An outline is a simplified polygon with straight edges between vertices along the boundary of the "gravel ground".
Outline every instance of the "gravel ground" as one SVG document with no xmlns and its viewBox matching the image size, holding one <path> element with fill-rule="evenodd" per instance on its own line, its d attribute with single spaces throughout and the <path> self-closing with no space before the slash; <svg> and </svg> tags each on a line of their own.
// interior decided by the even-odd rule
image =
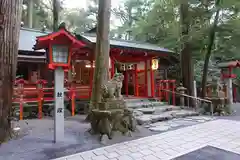
<svg viewBox="0 0 240 160">
<path fill-rule="evenodd" d="M 65 120 L 65 138 L 63 143 L 55 144 L 53 142 L 53 119 L 32 120 L 28 120 L 20 121 L 14 124 L 17 127 L 21 128 L 17 139 L 12 140 L 5 144 L 0 147 L 0 160 L 4 159 L 5 160 L 46 160 L 60 157 L 100 147 L 104 145 L 109 145 L 125 141 L 127 141 L 155 134 L 144 127 L 138 126 L 138 131 L 132 134 L 132 137 L 124 136 L 120 134 L 116 134 L 112 140 L 106 140 L 105 144 L 101 144 L 98 139 L 98 136 L 94 136 L 90 135 L 87 131 L 91 126 L 87 123 L 83 122 L 84 116 L 74 116 L 76 117 L 69 118 Z"/>
</svg>

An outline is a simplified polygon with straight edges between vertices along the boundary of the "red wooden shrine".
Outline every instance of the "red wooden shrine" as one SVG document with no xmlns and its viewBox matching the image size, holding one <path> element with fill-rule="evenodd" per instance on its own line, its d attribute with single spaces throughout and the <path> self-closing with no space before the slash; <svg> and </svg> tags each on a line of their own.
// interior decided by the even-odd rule
<svg viewBox="0 0 240 160">
<path fill-rule="evenodd" d="M 123 90 L 122 94 L 128 97 L 158 97 L 162 100 L 168 101 L 171 93 L 172 100 L 172 104 L 175 104 L 175 80 L 164 80 L 156 81 L 156 75 L 163 59 L 171 58 L 172 51 L 149 44 L 138 44 L 137 42 L 118 40 L 110 40 L 110 68 L 109 72 L 112 78 L 116 69 L 124 74 Z M 89 34 L 79 35 L 73 35 L 62 27 L 59 31 L 36 37 L 36 43 L 34 47 L 37 51 L 39 49 L 52 48 L 48 46 L 52 44 L 65 45 L 69 45 L 70 57 L 68 63 L 71 65 L 70 70 L 72 72 L 66 72 L 65 76 L 66 100 L 72 100 L 72 115 L 74 115 L 75 99 L 89 99 L 91 95 L 93 75 L 95 66 L 94 61 L 95 63 L 94 46 L 96 41 L 96 37 Z M 21 96 L 15 96 L 13 101 L 22 104 L 28 102 L 38 102 L 38 117 L 42 119 L 42 103 L 44 102 L 53 100 L 53 87 L 47 87 L 45 78 L 40 76 L 42 72 L 38 71 L 38 75 L 34 84 L 27 81 L 16 82 L 16 84 L 22 84 L 15 88 L 15 92 L 21 91 Z M 51 69 L 58 64 L 50 63 L 49 68 Z M 46 68 L 46 62 L 40 67 Z M 47 68 L 43 71 L 48 71 Z"/>
</svg>

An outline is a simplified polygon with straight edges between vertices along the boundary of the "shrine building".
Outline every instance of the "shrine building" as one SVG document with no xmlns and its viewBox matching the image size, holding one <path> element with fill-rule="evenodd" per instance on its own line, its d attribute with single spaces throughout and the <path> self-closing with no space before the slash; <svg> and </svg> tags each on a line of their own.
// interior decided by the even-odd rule
<svg viewBox="0 0 240 160">
<path fill-rule="evenodd" d="M 21 76 L 25 80 L 24 88 L 36 88 L 37 80 L 49 80 L 50 76 L 52 75 L 47 62 L 47 55 L 44 49 L 46 41 L 51 40 L 57 41 L 61 44 L 68 42 L 74 43 L 74 45 L 70 47 L 72 54 L 71 71 L 65 73 L 66 85 L 69 85 L 66 83 L 74 83 L 76 87 L 76 98 L 83 99 L 89 99 L 91 94 L 94 69 L 95 67 L 95 59 L 94 50 L 96 42 L 96 33 L 92 30 L 86 33 L 73 35 L 65 29 L 60 29 L 59 31 L 51 33 L 49 32 L 44 32 L 25 28 L 21 28 L 20 32 L 19 49 L 17 71 L 17 76 Z M 116 70 L 124 74 L 124 78 L 122 94 L 127 96 L 154 97 L 157 91 L 156 86 L 159 80 L 167 80 L 167 68 L 172 65 L 179 62 L 179 61 L 174 52 L 168 49 L 160 47 L 156 45 L 134 41 L 121 40 L 117 39 L 110 39 L 110 59 L 109 70 L 111 77 Z M 29 95 L 37 94 L 37 91 L 32 91 Z M 77 46 L 81 44 L 85 47 Z M 43 87 L 49 87 L 49 84 Z M 33 95 L 28 97 L 34 97 Z"/>
</svg>

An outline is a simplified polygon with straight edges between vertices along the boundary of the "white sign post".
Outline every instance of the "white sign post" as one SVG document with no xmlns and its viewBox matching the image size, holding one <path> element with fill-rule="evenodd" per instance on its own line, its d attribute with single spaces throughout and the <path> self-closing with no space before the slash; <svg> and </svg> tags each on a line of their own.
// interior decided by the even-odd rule
<svg viewBox="0 0 240 160">
<path fill-rule="evenodd" d="M 56 68 L 54 73 L 55 83 L 54 82 L 55 93 L 54 91 L 55 96 L 54 117 L 54 139 L 55 143 L 61 141 L 63 141 L 64 137 L 64 71 L 61 67 L 57 67 L 59 68 Z"/>
<path fill-rule="evenodd" d="M 63 141 L 64 137 L 64 71 L 62 65 L 58 66 L 57 65 L 54 71 L 54 98 L 55 102 L 54 109 L 54 139 L 55 143 Z M 56 46 L 52 46 L 52 54 L 53 62 L 59 64 L 67 64 L 68 62 L 68 48 L 67 46 L 63 46 L 55 45 Z"/>
</svg>

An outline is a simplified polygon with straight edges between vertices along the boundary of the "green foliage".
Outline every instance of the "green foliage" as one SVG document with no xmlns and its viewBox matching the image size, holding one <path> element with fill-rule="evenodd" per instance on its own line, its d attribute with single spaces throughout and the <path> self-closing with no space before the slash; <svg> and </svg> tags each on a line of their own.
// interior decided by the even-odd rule
<svg viewBox="0 0 240 160">
<path fill-rule="evenodd" d="M 179 54 L 181 50 L 182 38 L 180 32 L 179 1 L 175 0 L 155 0 L 151 6 L 149 6 L 149 11 L 142 17 L 136 21 L 133 27 L 133 35 L 136 40 L 146 41 L 151 43 L 160 44 L 158 45 L 177 51 Z M 240 49 L 238 43 L 240 39 L 240 17 L 239 13 L 240 9 L 240 1 L 236 0 L 231 0 L 227 1 L 224 1 L 221 7 L 222 12 L 221 13 L 220 20 L 217 27 L 216 34 L 216 38 L 213 49 L 212 48 L 213 53 L 211 57 L 211 62 L 209 72 L 215 76 L 220 76 L 216 73 L 220 70 L 214 70 L 215 66 L 216 60 L 239 59 L 240 57 L 238 53 L 239 49 Z M 190 15 L 190 21 L 189 38 L 191 43 L 192 55 L 195 62 L 195 74 L 197 79 L 200 79 L 202 74 L 203 60 L 204 59 L 208 42 L 209 30 L 213 21 L 213 18 L 216 12 L 216 8 L 213 6 L 215 2 L 214 0 L 192 0 L 188 2 L 192 3 L 191 4 L 189 9 Z"/>
<path fill-rule="evenodd" d="M 132 35 L 134 31 L 135 28 L 134 27 L 138 21 L 139 21 L 145 17 L 150 8 L 152 0 L 125 0 L 123 4 L 116 8 L 113 8 L 112 11 L 113 15 L 114 15 L 118 18 L 119 18 L 122 24 L 122 25 L 118 27 L 115 31 L 119 36 L 120 39 L 123 36 L 127 37 L 124 39 L 132 39 Z"/>
<path fill-rule="evenodd" d="M 171 49 L 180 53 L 181 49 L 181 42 L 182 38 L 180 33 L 179 0 L 124 0 L 122 4 L 115 8 L 112 8 L 112 14 L 121 20 L 121 26 L 111 31 L 109 36 L 114 37 L 122 38 L 124 37 L 147 42 L 158 44 L 163 47 Z M 221 8 L 222 11 L 216 33 L 216 40 L 213 49 L 213 53 L 211 58 L 214 64 L 216 60 L 239 59 L 240 57 L 238 53 L 239 49 L 240 49 L 238 43 L 240 39 L 240 17 L 239 13 L 240 9 L 240 1 L 236 0 L 229 0 L 227 1 L 223 1 Z M 208 43 L 208 34 L 216 9 L 213 7 L 215 0 L 189 0 L 190 4 L 189 14 L 190 24 L 189 36 L 192 49 L 192 56 L 196 62 L 201 61 L 204 59 L 206 47 Z M 62 8 L 60 15 L 60 22 L 63 21 L 67 24 L 68 29 L 74 32 L 82 32 L 88 30 L 96 25 L 96 18 L 98 6 L 98 0 L 90 0 L 87 9 L 72 9 Z M 34 0 L 34 28 L 42 28 L 45 24 L 49 30 L 52 28 L 52 13 L 51 0 Z M 24 2 L 23 17 L 22 15 L 23 20 L 27 25 L 27 7 L 28 1 L 26 0 Z M 201 71 L 201 65 L 195 64 L 200 69 L 196 69 L 196 75 L 201 75 L 197 70 Z"/>
<path fill-rule="evenodd" d="M 89 13 L 83 9 L 64 9 L 64 11 L 62 15 L 62 21 L 66 22 L 68 30 L 72 31 L 73 32 L 80 33 L 93 28 L 96 24 L 94 19 L 89 18 L 90 14 L 91 13 Z"/>
</svg>

